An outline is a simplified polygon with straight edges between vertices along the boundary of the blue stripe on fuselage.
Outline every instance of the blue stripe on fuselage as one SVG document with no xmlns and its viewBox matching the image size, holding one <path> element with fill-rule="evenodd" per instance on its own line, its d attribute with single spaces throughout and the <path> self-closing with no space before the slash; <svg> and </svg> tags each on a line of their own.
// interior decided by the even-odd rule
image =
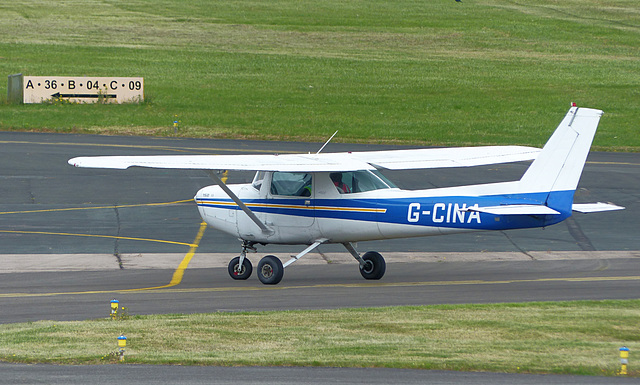
<svg viewBox="0 0 640 385">
<path fill-rule="evenodd" d="M 398 224 L 452 228 L 496 230 L 548 226 L 570 217 L 574 191 L 559 191 L 561 192 L 518 194 L 475 197 L 434 197 L 355 199 L 350 198 L 332 199 L 271 199 L 249 200 L 244 202 L 254 212 L 321 218 L 330 218 Z M 482 207 L 512 204 L 545 204 L 545 202 L 551 203 L 550 207 L 560 212 L 560 215 L 501 215 L 464 211 L 464 209 L 475 205 Z M 196 200 L 199 206 L 232 209 L 239 209 L 230 199 L 200 199 Z"/>
</svg>

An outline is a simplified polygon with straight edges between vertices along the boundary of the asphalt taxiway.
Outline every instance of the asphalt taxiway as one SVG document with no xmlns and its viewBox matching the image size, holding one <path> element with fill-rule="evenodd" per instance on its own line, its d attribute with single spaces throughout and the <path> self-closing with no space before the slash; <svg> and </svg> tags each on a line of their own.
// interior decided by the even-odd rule
<svg viewBox="0 0 640 385">
<path fill-rule="evenodd" d="M 624 211 L 574 216 L 563 223 L 544 229 L 462 234 L 448 236 L 359 243 L 359 251 L 378 250 L 388 259 L 387 273 L 381 281 L 363 281 L 355 264 L 340 246 L 327 245 L 287 269 L 281 285 L 264 287 L 254 276 L 247 281 L 232 281 L 225 270 L 229 259 L 239 253 L 239 241 L 203 226 L 191 198 L 199 188 L 212 183 L 204 171 L 132 169 L 123 171 L 71 168 L 66 161 L 74 156 L 113 155 L 282 153 L 316 151 L 321 144 L 300 143 L 118 137 L 0 132 L 0 262 L 0 323 L 42 320 L 69 320 L 107 317 L 111 298 L 117 298 L 134 314 L 355 307 L 403 305 L 637 298 L 640 291 L 640 241 L 637 237 L 640 182 L 640 154 L 616 153 L 591 153 L 576 196 L 576 202 L 608 201 L 627 207 Z M 429 170 L 391 173 L 390 177 L 402 188 L 423 188 L 518 179 L 528 165 L 520 163 L 467 169 Z M 275 254 L 283 258 L 300 251 L 300 246 L 267 246 L 250 256 L 255 265 L 262 255 Z M 326 152 L 391 149 L 398 147 L 331 143 Z M 228 183 L 249 182 L 252 173 L 230 173 Z M 32 371 L 3 365 L 2 372 L 23 376 Z M 45 379 L 64 374 L 64 369 L 44 367 Z M 321 374 L 338 378 L 343 374 L 328 371 Z M 357 383 L 358 373 L 352 374 L 346 382 Z M 420 375 L 417 380 L 407 379 L 405 383 L 418 383 L 426 379 Z M 571 378 L 551 379 L 549 383 L 567 382 Z M 441 382 L 453 383 L 465 380 L 458 377 Z M 499 383 L 502 379 L 490 378 L 486 383 Z M 299 373 L 288 378 L 299 379 Z"/>
<path fill-rule="evenodd" d="M 1 132 L 0 137 L 0 197 L 0 233 L 2 269 L 0 285 L 0 323 L 46 319 L 81 319 L 103 317 L 110 299 L 117 296 L 136 314 L 233 310 L 329 308 L 443 303 L 622 298 L 636 298 L 640 288 L 640 242 L 637 237 L 638 193 L 640 186 L 640 154 L 591 153 L 575 199 L 580 202 L 610 201 L 625 206 L 627 210 L 586 215 L 578 214 L 561 224 L 544 229 L 472 233 L 446 236 L 359 243 L 359 251 L 378 250 L 390 262 L 385 277 L 379 282 L 363 281 L 354 262 L 339 245 L 323 245 L 314 253 L 286 269 L 283 282 L 274 288 L 261 285 L 254 276 L 247 281 L 233 281 L 227 276 L 226 263 L 239 252 L 238 240 L 204 227 L 191 198 L 199 188 L 212 183 L 206 173 L 198 171 L 140 169 L 120 170 L 80 169 L 69 166 L 66 161 L 74 156 L 107 155 L 284 153 L 315 150 L 320 144 L 299 143 L 121 137 Z M 518 179 L 528 164 L 518 163 L 467 169 L 424 170 L 392 173 L 390 177 L 402 188 L 423 188 Z M 275 254 L 284 259 L 300 251 L 300 246 L 267 246 L 248 256 L 255 264 L 263 254 Z M 377 150 L 398 147 L 331 143 L 324 151 Z M 253 173 L 230 173 L 228 183 L 249 182 Z"/>
<path fill-rule="evenodd" d="M 442 385 L 447 384 L 509 385 L 516 383 L 528 385 L 554 384 L 561 385 L 586 385 L 639 384 L 638 378 L 624 378 L 517 374 L 495 373 L 471 373 L 447 371 L 410 370 L 375 368 L 264 367 L 209 367 L 148 365 L 98 365 L 76 366 L 0 364 L 1 377 L 0 383 L 12 384 L 25 383 L 44 383 L 52 385 L 68 385 L 94 383 L 111 383 L 115 381 L 139 384 L 178 383 L 188 385 L 213 384 L 302 385 L 349 384 L 376 385 L 399 384 L 415 385 L 422 384 Z"/>
</svg>

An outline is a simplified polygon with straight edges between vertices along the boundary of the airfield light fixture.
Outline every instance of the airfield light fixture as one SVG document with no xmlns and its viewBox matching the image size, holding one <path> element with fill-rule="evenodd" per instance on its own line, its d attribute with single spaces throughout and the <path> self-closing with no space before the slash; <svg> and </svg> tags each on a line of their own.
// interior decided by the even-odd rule
<svg viewBox="0 0 640 385">
<path fill-rule="evenodd" d="M 627 365 L 628 367 L 629 348 L 625 346 L 624 346 L 619 349 L 620 353 L 621 370 L 620 370 L 619 374 L 622 375 L 626 375 L 628 374 Z"/>
<path fill-rule="evenodd" d="M 116 299 L 114 299 L 110 301 L 111 311 L 110 313 L 111 319 L 115 320 L 117 318 L 117 314 L 119 305 L 119 301 Z"/>
<path fill-rule="evenodd" d="M 118 355 L 119 361 L 124 361 L 124 356 L 127 339 L 127 337 L 123 334 L 121 334 L 117 339 L 118 351 Z"/>
</svg>

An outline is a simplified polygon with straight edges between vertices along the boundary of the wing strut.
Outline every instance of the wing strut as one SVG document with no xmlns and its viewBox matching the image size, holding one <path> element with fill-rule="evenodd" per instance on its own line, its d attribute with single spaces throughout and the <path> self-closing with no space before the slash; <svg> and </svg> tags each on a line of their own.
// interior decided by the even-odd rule
<svg viewBox="0 0 640 385">
<path fill-rule="evenodd" d="M 246 206 L 228 187 L 217 175 L 214 170 L 207 170 L 209 175 L 218 186 L 234 201 L 265 234 L 272 234 L 275 232 L 268 227 Z"/>
<path fill-rule="evenodd" d="M 292 256 L 290 260 L 283 264 L 284 269 L 285 268 L 305 255 L 320 245 L 328 241 L 328 239 L 324 238 L 323 238 L 316 241 L 311 245 L 301 252 L 295 256 Z"/>
</svg>

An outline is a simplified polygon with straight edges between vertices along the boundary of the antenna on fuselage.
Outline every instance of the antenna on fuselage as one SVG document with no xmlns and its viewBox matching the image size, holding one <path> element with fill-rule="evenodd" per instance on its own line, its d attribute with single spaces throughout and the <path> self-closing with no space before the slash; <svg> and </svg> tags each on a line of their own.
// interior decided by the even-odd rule
<svg viewBox="0 0 640 385">
<path fill-rule="evenodd" d="M 338 132 L 338 130 L 334 132 L 334 133 L 324 144 L 317 152 L 316 154 L 319 154 L 333 138 Z"/>
</svg>

